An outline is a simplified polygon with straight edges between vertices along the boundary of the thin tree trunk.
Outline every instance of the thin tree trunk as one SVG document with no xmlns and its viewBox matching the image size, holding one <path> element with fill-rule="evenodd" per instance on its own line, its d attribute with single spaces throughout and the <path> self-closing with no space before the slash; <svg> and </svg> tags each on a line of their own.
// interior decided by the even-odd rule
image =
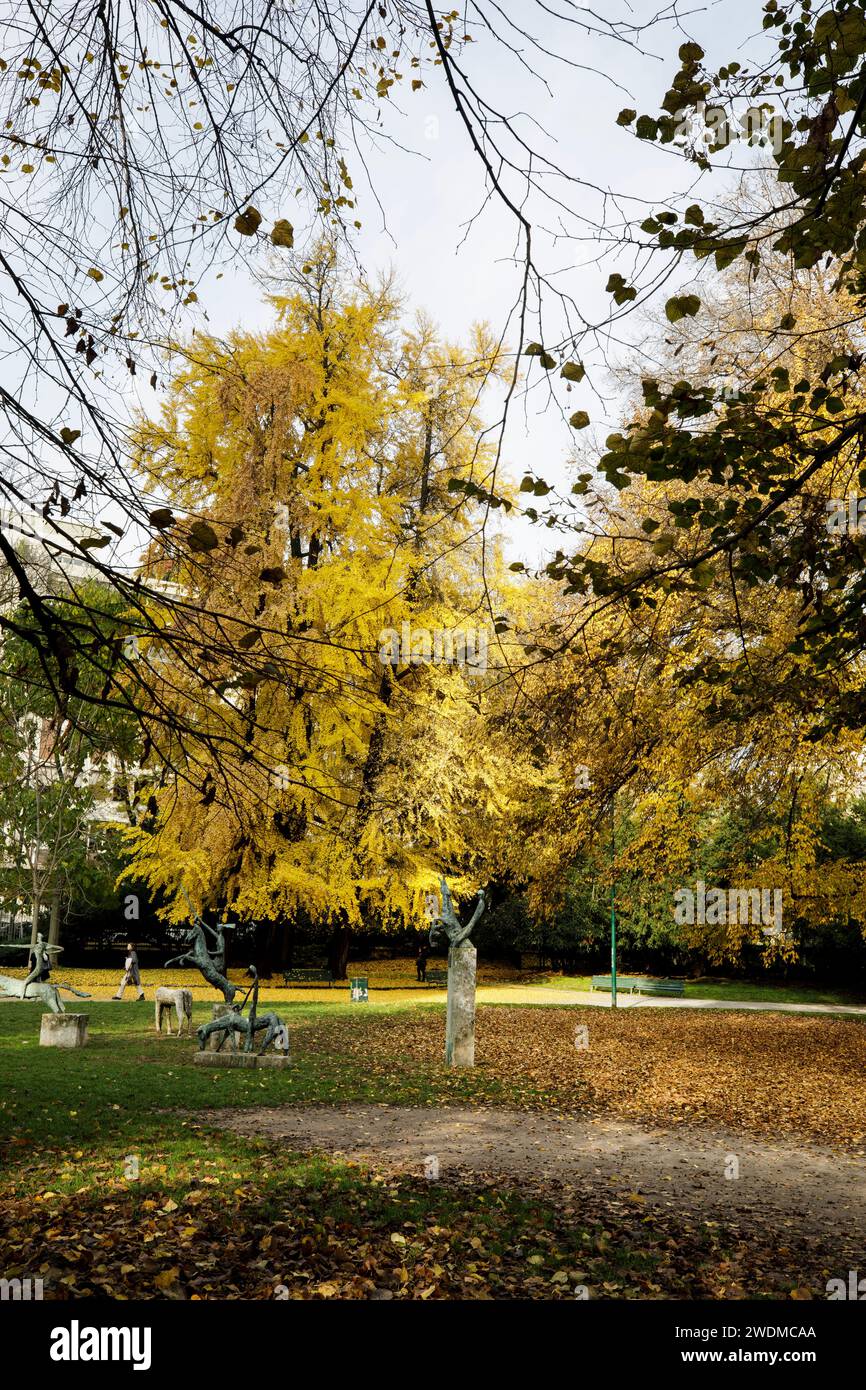
<svg viewBox="0 0 866 1390">
<path fill-rule="evenodd" d="M 52 891 L 50 914 L 49 935 L 49 944 L 59 945 L 60 936 L 60 914 L 61 898 L 59 886 Z"/>
<path fill-rule="evenodd" d="M 283 922 L 280 932 L 279 969 L 284 970 L 291 968 L 293 957 L 294 935 L 294 923 L 287 923 Z"/>
<path fill-rule="evenodd" d="M 256 963 L 260 979 L 269 979 L 273 976 L 274 959 L 277 947 L 277 924 L 272 921 L 267 926 L 266 931 L 260 935 L 259 940 L 256 945 Z"/>
<path fill-rule="evenodd" d="M 31 946 L 35 946 L 39 928 L 40 910 L 41 903 L 38 896 L 34 894 L 31 916 Z"/>
<path fill-rule="evenodd" d="M 347 977 L 347 971 L 351 933 L 347 926 L 334 927 L 328 949 L 328 966 L 335 979 L 344 981 Z"/>
<path fill-rule="evenodd" d="M 390 707 L 395 692 L 396 676 L 389 665 L 385 663 L 379 685 L 378 700 L 385 709 L 374 717 L 366 755 L 355 816 L 356 832 L 358 839 L 373 811 L 376 785 L 382 770 L 388 721 L 387 711 Z M 429 484 L 433 450 L 433 429 L 432 416 L 428 408 L 424 421 L 424 441 L 419 504 L 415 527 L 415 549 L 420 553 L 421 545 L 420 525 L 429 501 Z M 414 603 L 420 570 L 416 570 L 410 576 L 406 591 L 407 602 Z M 348 929 L 341 929 L 346 935 L 341 974 L 331 967 L 336 979 L 345 979 L 348 959 Z"/>
</svg>

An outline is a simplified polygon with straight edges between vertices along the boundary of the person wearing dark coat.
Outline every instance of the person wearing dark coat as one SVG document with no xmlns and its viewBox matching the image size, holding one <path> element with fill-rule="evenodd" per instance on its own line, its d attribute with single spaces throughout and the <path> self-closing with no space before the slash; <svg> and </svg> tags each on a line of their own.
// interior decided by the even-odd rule
<svg viewBox="0 0 866 1390">
<path fill-rule="evenodd" d="M 426 982 L 427 961 L 429 954 L 429 946 L 426 939 L 422 939 L 419 945 L 416 957 L 416 966 L 417 982 Z"/>
<path fill-rule="evenodd" d="M 116 1000 L 121 1000 L 125 989 L 130 983 L 138 989 L 138 1002 L 145 1000 L 145 994 L 140 978 L 137 953 L 133 942 L 128 942 L 127 947 L 127 954 L 125 962 L 124 974 L 118 987 L 118 992 L 112 997 Z"/>
</svg>

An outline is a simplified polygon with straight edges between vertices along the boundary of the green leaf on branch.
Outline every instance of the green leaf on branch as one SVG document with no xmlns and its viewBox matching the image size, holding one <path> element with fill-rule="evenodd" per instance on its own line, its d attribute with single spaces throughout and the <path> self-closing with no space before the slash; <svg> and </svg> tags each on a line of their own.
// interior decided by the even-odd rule
<svg viewBox="0 0 866 1390">
<path fill-rule="evenodd" d="M 524 355 L 532 357 L 538 357 L 541 365 L 545 370 L 551 370 L 557 365 L 556 360 L 553 356 L 544 349 L 543 345 L 537 342 L 534 342 L 529 344 L 525 350 Z"/>
<path fill-rule="evenodd" d="M 636 122 L 635 130 L 638 137 L 645 140 L 655 140 L 658 134 L 659 125 L 657 120 L 647 115 L 641 115 Z"/>
<path fill-rule="evenodd" d="M 630 485 L 631 479 L 627 474 L 622 473 L 615 469 L 611 469 L 605 473 L 608 482 L 612 484 L 617 490 L 621 491 Z"/>
<path fill-rule="evenodd" d="M 696 316 L 701 306 L 701 302 L 698 296 L 694 295 L 674 296 L 666 302 L 665 313 L 669 322 L 675 323 L 685 317 Z"/>
<path fill-rule="evenodd" d="M 742 241 L 732 241 L 723 244 L 716 249 L 715 254 L 716 268 L 721 271 L 728 267 L 746 248 L 746 243 Z"/>
<path fill-rule="evenodd" d="M 577 362 L 569 361 L 564 365 L 560 374 L 561 377 L 571 382 L 579 382 L 585 377 L 585 368 L 581 362 Z"/>
<path fill-rule="evenodd" d="M 615 302 L 619 305 L 635 299 L 637 295 L 637 289 L 627 285 L 619 273 L 610 274 L 605 290 L 613 295 Z"/>
<path fill-rule="evenodd" d="M 204 552 L 209 551 L 217 547 L 219 543 L 217 535 L 213 529 L 207 522 L 197 521 L 191 526 L 188 541 L 190 549 L 195 552 Z"/>
</svg>

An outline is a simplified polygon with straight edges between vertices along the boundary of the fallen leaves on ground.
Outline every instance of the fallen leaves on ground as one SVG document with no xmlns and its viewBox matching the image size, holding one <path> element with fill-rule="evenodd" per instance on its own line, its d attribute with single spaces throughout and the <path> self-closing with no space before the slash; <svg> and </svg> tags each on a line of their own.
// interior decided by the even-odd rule
<svg viewBox="0 0 866 1390">
<path fill-rule="evenodd" d="M 510 1104 L 671 1124 L 717 1127 L 759 1135 L 803 1137 L 829 1145 L 866 1148 L 866 1026 L 857 1020 L 751 1013 L 680 1011 L 564 1009 L 480 1007 L 476 1023 L 476 1066 L 479 1079 L 501 1081 Z M 443 1015 L 418 1011 L 364 1018 L 325 1019 L 293 1032 L 293 1046 L 308 1052 L 350 1055 L 373 1075 L 392 1076 L 395 1068 L 440 1062 L 443 1044 Z M 461 1098 L 472 1101 L 464 1072 L 441 1065 L 435 1081 L 440 1100 L 462 1087 Z M 588 1049 L 575 1047 L 576 1025 L 588 1029 Z"/>
<path fill-rule="evenodd" d="M 407 958 L 383 958 L 366 962 L 350 963 L 347 968 L 347 978 L 354 975 L 367 977 L 371 991 L 384 990 L 390 1003 L 395 992 L 405 991 L 407 1000 L 424 994 L 417 981 L 415 960 Z M 211 1002 L 220 1000 L 220 994 L 208 984 L 197 969 L 165 969 L 161 966 L 144 963 L 141 967 L 141 976 L 149 1001 L 156 986 L 192 989 L 195 1002 Z M 123 973 L 122 961 L 115 968 L 63 966 L 62 957 L 52 972 L 54 982 L 64 981 L 91 994 L 93 998 L 107 1000 L 115 994 Z M 286 987 L 279 970 L 271 977 L 262 977 L 259 997 L 270 1001 L 305 999 L 337 1001 L 349 995 L 349 979 L 320 987 L 309 985 Z M 536 985 L 546 977 L 540 972 L 522 971 L 505 963 L 491 962 L 480 965 L 478 973 L 478 985 Z M 229 980 L 245 991 L 249 983 L 244 967 L 230 967 L 227 973 Z M 10 977 L 24 978 L 27 973 L 26 966 L 10 961 L 1 967 Z M 428 963 L 430 970 L 444 970 L 447 966 L 445 959 L 431 958 Z M 137 995 L 134 987 L 128 986 L 124 999 L 134 1001 Z"/>
<path fill-rule="evenodd" d="M 194 1179 L 175 1202 L 130 1191 L 8 1200 L 3 1211 L 2 1242 L 5 1277 L 42 1277 L 45 1298 L 184 1299 L 504 1299 L 826 1297 L 826 1284 L 857 1252 L 822 1248 L 820 1241 L 787 1236 L 704 1220 L 678 1207 L 646 1211 L 623 1194 L 605 1191 L 602 1203 L 596 1184 L 534 1183 L 511 1189 L 496 1176 L 459 1173 L 433 1190 L 416 1179 L 334 1162 L 327 1179 L 312 1184 L 288 1181 L 264 1193 L 251 1182 L 204 1187 Z M 286 1153 L 261 1145 L 263 1162 L 287 1164 Z"/>
</svg>

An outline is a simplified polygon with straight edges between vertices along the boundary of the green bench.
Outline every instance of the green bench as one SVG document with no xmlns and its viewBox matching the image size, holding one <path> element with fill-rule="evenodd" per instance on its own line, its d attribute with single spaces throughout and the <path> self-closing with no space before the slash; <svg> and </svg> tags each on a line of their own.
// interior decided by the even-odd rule
<svg viewBox="0 0 866 1390">
<path fill-rule="evenodd" d="M 299 968 L 282 972 L 285 985 L 300 983 L 321 983 L 328 982 L 329 989 L 334 982 L 334 978 L 330 970 L 326 968 Z"/>
<path fill-rule="evenodd" d="M 617 975 L 617 992 L 636 993 L 653 996 L 684 997 L 684 986 L 681 981 L 666 979 L 653 979 Z M 610 992 L 612 987 L 611 975 L 605 976 L 592 976 L 591 981 L 591 990 L 602 990 Z"/>
<path fill-rule="evenodd" d="M 427 970 L 424 983 L 430 984 L 434 984 L 442 986 L 447 985 L 447 970 Z"/>
<path fill-rule="evenodd" d="M 643 994 L 657 996 L 684 997 L 684 985 L 682 981 L 666 979 L 662 980 L 639 980 L 636 992 Z"/>
<path fill-rule="evenodd" d="M 634 992 L 641 982 L 638 977 L 626 976 L 617 974 L 617 992 Z M 602 990 L 610 992 L 612 988 L 612 978 L 609 974 L 605 976 L 591 976 L 591 990 Z"/>
</svg>

